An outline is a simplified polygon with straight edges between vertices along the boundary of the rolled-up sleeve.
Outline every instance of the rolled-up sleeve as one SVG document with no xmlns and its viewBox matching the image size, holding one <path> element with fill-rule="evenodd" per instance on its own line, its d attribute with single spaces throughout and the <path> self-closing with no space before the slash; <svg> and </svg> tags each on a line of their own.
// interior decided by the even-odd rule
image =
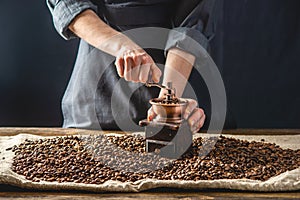
<svg viewBox="0 0 300 200">
<path fill-rule="evenodd" d="M 216 6 L 216 2 L 221 0 L 193 0 L 194 4 L 192 8 L 189 1 L 182 1 L 183 4 L 189 2 L 188 6 L 180 5 L 179 3 L 179 9 L 174 19 L 174 28 L 170 33 L 167 41 L 165 50 L 167 51 L 171 48 L 176 47 L 192 54 L 196 56 L 200 54 L 201 50 L 191 43 L 195 41 L 208 51 L 209 47 L 209 41 L 214 37 L 216 28 L 215 28 L 217 17 L 220 7 L 221 6 Z"/>
<path fill-rule="evenodd" d="M 57 31 L 61 36 L 67 40 L 71 39 L 76 37 L 76 35 L 71 32 L 68 28 L 69 25 L 76 16 L 85 10 L 90 9 L 94 10 L 96 12 L 97 8 L 91 1 L 87 0 L 46 0 L 49 9 L 52 15 L 54 25 Z"/>
</svg>

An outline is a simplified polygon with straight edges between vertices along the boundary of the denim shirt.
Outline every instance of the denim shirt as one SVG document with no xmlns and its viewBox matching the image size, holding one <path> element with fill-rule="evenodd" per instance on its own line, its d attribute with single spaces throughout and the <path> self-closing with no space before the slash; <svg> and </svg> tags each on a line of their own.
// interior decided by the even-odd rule
<svg viewBox="0 0 300 200">
<path fill-rule="evenodd" d="M 121 7 L 125 6 L 130 7 L 134 4 L 142 2 L 144 3 L 153 4 L 165 1 L 169 3 L 170 10 L 174 8 L 172 22 L 173 29 L 181 32 L 192 38 L 201 44 L 205 49 L 209 49 L 209 41 L 214 37 L 216 28 L 216 20 L 220 11 L 220 6 L 215 4 L 220 4 L 221 0 L 217 1 L 218 0 L 174 0 L 170 1 L 162 0 L 139 0 L 134 1 L 122 0 L 92 0 L 94 1 L 86 0 L 46 0 L 49 9 L 53 17 L 53 23 L 58 33 L 64 38 L 68 40 L 76 37 L 68 28 L 69 25 L 76 16 L 87 9 L 91 9 L 100 15 L 97 7 L 104 4 L 108 5 L 112 5 L 116 4 Z M 166 46 L 166 50 L 175 47 L 179 48 L 195 55 L 199 54 L 198 50 L 186 48 L 185 38 L 177 38 L 171 35 Z M 153 13 L 158 13 L 158 10 L 153 10 Z"/>
</svg>

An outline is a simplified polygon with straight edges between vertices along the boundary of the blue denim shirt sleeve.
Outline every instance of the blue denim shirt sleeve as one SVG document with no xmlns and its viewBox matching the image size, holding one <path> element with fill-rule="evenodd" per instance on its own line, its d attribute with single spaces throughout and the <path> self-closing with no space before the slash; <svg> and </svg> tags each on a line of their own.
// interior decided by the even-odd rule
<svg viewBox="0 0 300 200">
<path fill-rule="evenodd" d="M 202 52 L 199 50 L 195 46 L 190 44 L 191 40 L 187 38 L 191 38 L 202 46 L 204 49 L 209 50 L 209 41 L 214 37 L 215 33 L 215 28 L 217 16 L 220 8 L 220 6 L 216 6 L 216 2 L 220 1 L 222 0 L 198 0 L 198 3 L 194 7 L 189 13 L 183 15 L 183 19 L 180 19 L 180 23 L 177 22 L 176 26 L 176 19 L 174 19 L 175 25 L 173 29 L 170 33 L 165 48 L 166 52 L 171 48 L 176 47 L 192 54 L 196 56 Z M 182 13 L 177 13 L 176 16 L 182 16 Z"/>
<path fill-rule="evenodd" d="M 94 10 L 96 12 L 97 8 L 91 1 L 87 0 L 46 0 L 46 2 L 51 13 L 53 18 L 53 22 L 55 27 L 57 31 L 64 39 L 68 40 L 74 38 L 76 38 L 76 35 L 71 32 L 68 28 L 69 25 L 76 16 L 85 10 L 90 9 Z"/>
</svg>

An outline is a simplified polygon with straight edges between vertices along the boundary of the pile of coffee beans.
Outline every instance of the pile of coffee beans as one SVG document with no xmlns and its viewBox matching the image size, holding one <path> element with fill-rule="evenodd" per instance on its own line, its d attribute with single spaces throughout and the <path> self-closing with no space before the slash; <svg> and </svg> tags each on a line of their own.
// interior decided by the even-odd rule
<svg viewBox="0 0 300 200">
<path fill-rule="evenodd" d="M 191 151 L 181 157 L 181 158 L 174 160 L 163 158 L 154 153 L 145 153 L 145 139 L 140 136 L 112 136 L 98 135 L 96 136 L 76 136 L 58 137 L 50 139 L 27 140 L 18 146 L 14 146 L 12 149 L 16 155 L 13 159 L 12 170 L 18 174 L 25 176 L 27 179 L 35 182 L 44 181 L 71 182 L 93 184 L 100 184 L 110 180 L 117 180 L 123 182 L 132 182 L 143 179 L 149 178 L 163 180 L 203 180 L 226 179 L 243 179 L 243 178 L 263 181 L 282 173 L 288 170 L 292 170 L 300 167 L 300 150 L 283 149 L 275 144 L 260 142 L 252 142 L 221 136 L 217 138 L 200 138 L 194 139 Z"/>
<path fill-rule="evenodd" d="M 164 104 L 181 104 L 185 102 L 181 101 L 177 98 L 172 98 L 171 100 L 165 99 L 163 99 L 157 103 Z"/>
</svg>

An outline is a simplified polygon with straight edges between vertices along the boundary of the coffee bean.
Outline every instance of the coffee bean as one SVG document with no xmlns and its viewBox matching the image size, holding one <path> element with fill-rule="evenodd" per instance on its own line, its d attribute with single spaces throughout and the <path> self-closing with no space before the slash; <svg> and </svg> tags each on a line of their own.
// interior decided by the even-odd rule
<svg viewBox="0 0 300 200">
<path fill-rule="evenodd" d="M 154 153 L 147 154 L 145 151 L 145 139 L 140 136 L 131 136 L 127 135 L 118 137 L 112 136 L 96 135 L 98 136 L 74 136 L 58 137 L 50 139 L 29 140 L 27 139 L 19 145 L 10 148 L 15 154 L 11 169 L 15 172 L 34 182 L 45 181 L 70 182 L 90 184 L 101 184 L 109 180 L 114 180 L 124 182 L 135 181 L 148 178 L 163 180 L 189 180 L 193 181 L 202 180 L 229 179 L 239 179 L 243 178 L 263 181 L 287 171 L 300 167 L 300 150 L 282 149 L 278 145 L 264 142 L 251 142 L 222 136 L 218 138 L 194 138 L 192 150 L 177 160 L 171 160 L 161 157 Z"/>
</svg>

